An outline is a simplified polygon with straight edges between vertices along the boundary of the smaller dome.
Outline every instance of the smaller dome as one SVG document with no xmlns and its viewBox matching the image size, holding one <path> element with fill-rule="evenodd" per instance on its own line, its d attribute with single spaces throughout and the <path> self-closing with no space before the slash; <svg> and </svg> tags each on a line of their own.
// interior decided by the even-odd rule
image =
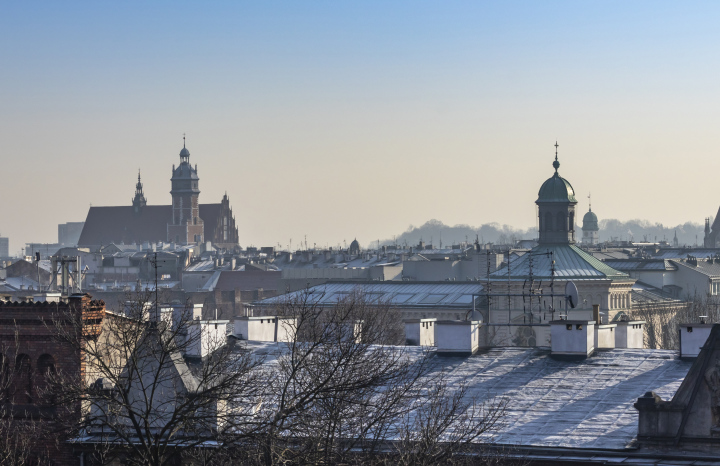
<svg viewBox="0 0 720 466">
<path fill-rule="evenodd" d="M 351 242 L 349 250 L 351 252 L 349 253 L 358 252 L 360 251 L 360 246 L 358 241 L 356 240 L 358 239 L 355 239 Z"/>
<path fill-rule="evenodd" d="M 569 182 L 555 173 L 552 177 L 546 180 L 541 187 L 538 194 L 538 198 L 536 202 L 569 202 L 576 203 L 577 201 L 574 195 L 574 190 Z"/>
<path fill-rule="evenodd" d="M 190 155 L 190 154 L 189 150 L 185 147 L 183 147 L 183 148 L 180 152 L 180 157 L 189 157 Z"/>
<path fill-rule="evenodd" d="M 596 214 L 590 210 L 583 216 L 583 221 L 582 230 L 587 231 L 599 231 L 598 223 L 598 219 Z"/>
</svg>

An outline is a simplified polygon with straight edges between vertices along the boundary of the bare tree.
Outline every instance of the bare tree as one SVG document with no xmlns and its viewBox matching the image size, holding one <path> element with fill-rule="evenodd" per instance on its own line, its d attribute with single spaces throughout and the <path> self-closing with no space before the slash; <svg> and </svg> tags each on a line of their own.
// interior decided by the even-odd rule
<svg viewBox="0 0 720 466">
<path fill-rule="evenodd" d="M 79 374 L 54 374 L 52 378 L 59 404 L 81 405 L 82 420 L 69 428 L 70 436 L 81 438 L 98 464 L 120 459 L 124 464 L 167 465 L 183 459 L 196 464 L 432 464 L 457 462 L 472 444 L 495 429 L 503 414 L 504 402 L 482 404 L 468 396 L 466 386 L 450 387 L 444 381 L 442 365 L 430 350 L 404 346 L 404 328 L 398 314 L 390 305 L 358 292 L 351 294 L 329 309 L 318 308 L 316 296 L 306 291 L 277 309 L 289 338 L 286 342 L 267 344 L 259 351 L 253 345 L 225 335 L 218 323 L 194 321 L 188 307 L 162 309 L 152 303 L 149 295 L 136 296 L 123 315 L 106 313 L 98 327 L 90 332 L 88 319 L 72 315 L 57 316 L 57 337 L 82 351 L 84 370 Z"/>
<path fill-rule="evenodd" d="M 53 379 L 59 404 L 82 404 L 81 421 L 70 427 L 69 435 L 85 438 L 85 445 L 92 445 L 91 454 L 99 464 L 119 458 L 124 464 L 153 465 L 173 464 L 190 451 L 202 449 L 211 442 L 213 446 L 208 452 L 216 452 L 237 441 L 237 436 L 248 424 L 242 412 L 230 412 L 226 407 L 236 399 L 253 395 L 259 386 L 256 368 L 261 362 L 248 353 L 236 353 L 226 344 L 226 334 L 212 333 L 212 325 L 203 325 L 191 318 L 189 307 L 171 308 L 164 314 L 150 301 L 151 295 L 144 294 L 135 297 L 125 309 L 125 315 L 105 313 L 99 331 L 89 331 L 87 319 L 72 313 L 56 317 L 55 325 L 58 338 L 83 352 L 84 371 L 78 374 L 57 374 Z"/>
<path fill-rule="evenodd" d="M 294 330 L 299 337 L 290 341 L 270 374 L 272 381 L 266 393 L 267 408 L 262 411 L 266 428 L 260 446 L 261 464 L 339 464 L 385 462 L 390 458 L 399 463 L 436 464 L 440 460 L 447 461 L 460 449 L 494 428 L 503 411 L 502 403 L 485 406 L 485 411 L 466 395 L 465 387 L 448 387 L 443 380 L 443 372 L 432 352 L 416 347 L 396 346 L 405 340 L 401 320 L 389 303 L 373 301 L 369 295 L 355 291 L 331 308 L 318 309 L 316 296 L 306 292 L 285 303 L 280 313 L 296 317 Z"/>
</svg>

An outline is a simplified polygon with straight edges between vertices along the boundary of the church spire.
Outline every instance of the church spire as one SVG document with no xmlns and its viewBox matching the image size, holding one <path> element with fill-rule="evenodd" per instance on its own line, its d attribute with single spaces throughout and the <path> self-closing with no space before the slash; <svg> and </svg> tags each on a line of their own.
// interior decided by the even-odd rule
<svg viewBox="0 0 720 466">
<path fill-rule="evenodd" d="M 555 174 L 557 175 L 558 173 L 558 169 L 560 165 L 559 161 L 558 160 L 558 149 L 559 145 L 556 139 L 556 142 L 554 146 L 555 148 L 555 161 L 553 162 L 553 166 L 555 170 Z"/>
<path fill-rule="evenodd" d="M 136 189 L 134 198 L 132 202 L 134 209 L 135 213 L 139 213 L 142 208 L 146 205 L 146 199 L 143 192 L 143 186 L 141 180 L 140 168 L 138 171 L 138 180 L 136 185 Z"/>
</svg>

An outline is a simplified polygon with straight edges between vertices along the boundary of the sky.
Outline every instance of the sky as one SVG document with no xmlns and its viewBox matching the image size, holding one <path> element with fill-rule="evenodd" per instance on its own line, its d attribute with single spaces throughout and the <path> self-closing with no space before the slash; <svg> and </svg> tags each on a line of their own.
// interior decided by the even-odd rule
<svg viewBox="0 0 720 466">
<path fill-rule="evenodd" d="M 0 235 L 10 237 L 11 253 L 18 253 L 26 242 L 56 242 L 58 222 L 84 221 L 90 205 L 130 205 L 139 168 L 149 204 L 169 204 L 171 167 L 179 162 L 183 133 L 200 177 L 200 203 L 217 203 L 226 191 L 237 219 L 241 245 L 288 247 L 289 241 L 331 246 L 357 238 L 362 245 L 389 238 L 433 218 L 451 225 L 495 222 L 525 229 L 535 224 L 535 201 L 540 184 L 551 175 L 556 139 L 559 145 L 560 174 L 573 184 L 583 213 L 591 191 L 593 210 L 601 218 L 642 219 L 673 225 L 714 216 L 720 203 L 718 146 L 720 121 L 720 2 L 665 2 L 629 1 L 441 1 L 85 2 L 4 2 L 0 7 L 0 155 L 2 174 Z"/>
</svg>

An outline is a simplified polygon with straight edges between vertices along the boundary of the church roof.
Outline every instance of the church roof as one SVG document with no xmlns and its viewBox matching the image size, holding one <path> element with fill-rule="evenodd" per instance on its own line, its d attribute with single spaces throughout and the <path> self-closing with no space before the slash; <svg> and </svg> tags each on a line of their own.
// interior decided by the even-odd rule
<svg viewBox="0 0 720 466">
<path fill-rule="evenodd" d="M 135 213 L 133 206 L 112 206 L 90 207 L 78 244 L 84 246 L 98 246 L 113 243 L 120 243 L 129 244 L 147 242 L 167 242 L 167 225 L 172 222 L 172 207 L 168 205 L 144 206 L 139 213 Z M 200 218 L 204 220 L 206 238 L 212 237 L 211 232 L 216 226 L 223 206 L 219 204 L 199 204 L 199 210 Z"/>
<path fill-rule="evenodd" d="M 712 231 L 720 231 L 720 207 L 717 214 L 711 227 L 712 229 Z"/>
<path fill-rule="evenodd" d="M 553 276 L 551 268 L 551 260 L 555 261 L 554 278 L 564 280 L 570 279 L 577 280 L 599 279 L 622 280 L 630 280 L 629 275 L 614 269 L 593 256 L 574 245 L 555 244 L 551 245 L 539 245 L 515 261 L 510 261 L 510 279 L 523 280 L 530 278 L 531 269 L 533 279 L 549 279 Z M 508 270 L 506 266 L 489 275 L 492 279 L 508 278 Z M 552 258 L 547 254 L 552 251 Z"/>
</svg>

